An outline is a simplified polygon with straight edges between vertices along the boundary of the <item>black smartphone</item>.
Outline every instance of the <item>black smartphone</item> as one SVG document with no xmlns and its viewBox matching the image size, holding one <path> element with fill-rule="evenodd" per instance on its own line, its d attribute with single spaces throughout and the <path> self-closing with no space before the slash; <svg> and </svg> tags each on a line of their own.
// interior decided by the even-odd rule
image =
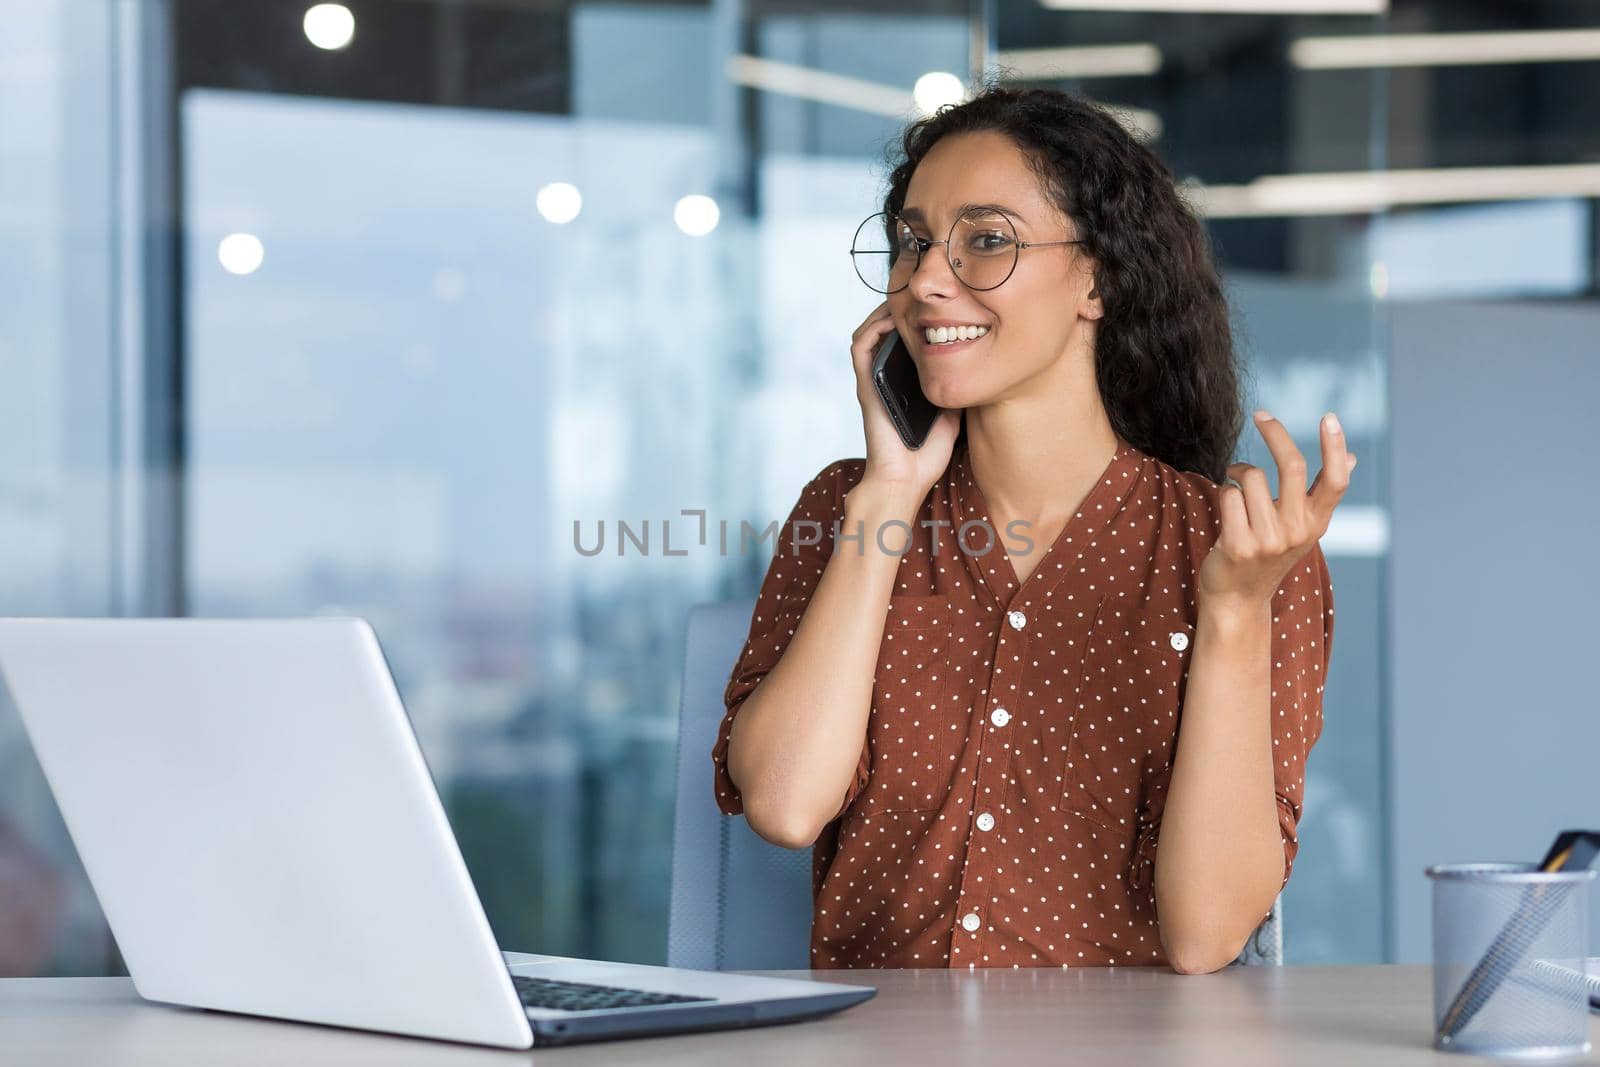
<svg viewBox="0 0 1600 1067">
<path fill-rule="evenodd" d="M 922 446 L 942 409 L 931 403 L 923 394 L 915 363 L 898 331 L 891 331 L 876 353 L 872 369 L 873 383 L 898 433 L 908 449 L 915 450 Z"/>
</svg>

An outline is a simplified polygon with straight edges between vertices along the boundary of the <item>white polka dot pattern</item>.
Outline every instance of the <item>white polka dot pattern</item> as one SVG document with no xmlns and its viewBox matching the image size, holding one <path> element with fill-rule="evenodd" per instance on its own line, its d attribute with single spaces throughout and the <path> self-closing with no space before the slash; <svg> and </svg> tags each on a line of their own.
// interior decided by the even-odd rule
<svg viewBox="0 0 1600 1067">
<path fill-rule="evenodd" d="M 835 817 L 813 845 L 812 967 L 1081 966 L 1164 963 L 1153 894 L 1154 865 L 1196 629 L 1195 577 L 1220 532 L 1216 484 L 1140 452 L 1119 437 L 1117 454 L 1074 515 L 1021 584 L 1006 552 L 1017 540 L 1003 533 L 986 555 L 981 528 L 955 541 L 963 522 L 991 519 L 962 441 L 923 505 L 892 596 L 874 681 L 871 715 L 854 779 Z M 743 701 L 783 654 L 830 555 L 846 492 L 860 480 L 865 460 L 848 458 L 826 466 L 805 488 L 785 524 L 761 589 L 749 636 L 725 690 L 726 710 L 712 754 L 718 809 L 736 815 L 744 806 L 725 768 L 729 727 Z M 1276 591 L 1273 603 L 1271 710 L 1277 800 L 1288 876 L 1296 854 L 1306 758 L 1321 732 L 1323 686 L 1331 653 L 1334 599 L 1321 546 L 1314 546 Z M 795 545 L 794 523 L 819 522 L 824 534 L 817 545 Z"/>
</svg>

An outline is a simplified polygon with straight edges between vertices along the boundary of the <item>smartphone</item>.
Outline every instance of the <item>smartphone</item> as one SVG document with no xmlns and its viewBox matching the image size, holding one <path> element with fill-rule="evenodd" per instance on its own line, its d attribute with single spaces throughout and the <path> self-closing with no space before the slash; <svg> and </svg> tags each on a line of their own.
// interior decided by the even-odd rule
<svg viewBox="0 0 1600 1067">
<path fill-rule="evenodd" d="M 902 440 L 908 449 L 915 450 L 922 446 L 942 409 L 931 403 L 923 394 L 915 363 L 898 331 L 891 331 L 875 355 L 872 372 L 874 386 Z"/>
</svg>

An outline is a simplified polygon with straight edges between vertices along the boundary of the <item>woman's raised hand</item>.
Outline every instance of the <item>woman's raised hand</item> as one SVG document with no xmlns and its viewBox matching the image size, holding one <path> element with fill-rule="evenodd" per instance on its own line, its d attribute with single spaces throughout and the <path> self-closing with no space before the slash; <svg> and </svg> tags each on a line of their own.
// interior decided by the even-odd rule
<svg viewBox="0 0 1600 1067">
<path fill-rule="evenodd" d="M 1326 533 L 1335 510 L 1346 493 L 1356 463 L 1335 413 L 1329 412 L 1320 422 L 1322 466 L 1308 490 L 1306 460 L 1286 427 L 1265 410 L 1257 410 L 1254 420 L 1278 467 L 1279 498 L 1273 498 L 1265 470 L 1244 462 L 1228 465 L 1224 474 L 1238 484 L 1222 486 L 1218 499 L 1222 532 L 1203 563 L 1198 574 L 1197 599 L 1252 610 L 1272 610 L 1272 598 L 1286 576 Z"/>
</svg>

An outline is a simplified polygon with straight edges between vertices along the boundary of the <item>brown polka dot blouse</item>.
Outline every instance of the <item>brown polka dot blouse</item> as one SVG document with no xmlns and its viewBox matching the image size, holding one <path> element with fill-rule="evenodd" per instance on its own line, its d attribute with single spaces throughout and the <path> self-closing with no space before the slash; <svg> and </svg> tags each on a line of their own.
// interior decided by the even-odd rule
<svg viewBox="0 0 1600 1067">
<path fill-rule="evenodd" d="M 812 968 L 1166 965 L 1154 905 L 1154 864 L 1197 623 L 1194 595 L 1199 567 L 1220 534 L 1219 487 L 1201 474 L 1178 471 L 1118 438 L 1118 452 L 1071 520 L 1020 586 L 1004 549 L 1024 549 L 1021 534 L 996 528 L 973 478 L 964 435 L 919 513 L 891 600 L 875 676 L 869 728 L 848 796 L 813 846 Z M 725 691 L 726 712 L 713 753 L 716 801 L 724 814 L 744 811 L 727 769 L 728 728 L 746 697 L 780 659 L 807 606 L 843 524 L 845 494 L 862 478 L 865 460 L 832 462 L 806 486 L 778 537 L 745 644 Z M 1279 818 L 1288 874 L 1296 854 L 1305 760 L 1321 732 L 1323 691 L 1331 650 L 1334 602 L 1326 560 L 1315 544 L 1280 586 L 1273 599 L 1271 710 Z M 891 552 L 905 540 L 904 528 L 883 534 Z"/>
</svg>

